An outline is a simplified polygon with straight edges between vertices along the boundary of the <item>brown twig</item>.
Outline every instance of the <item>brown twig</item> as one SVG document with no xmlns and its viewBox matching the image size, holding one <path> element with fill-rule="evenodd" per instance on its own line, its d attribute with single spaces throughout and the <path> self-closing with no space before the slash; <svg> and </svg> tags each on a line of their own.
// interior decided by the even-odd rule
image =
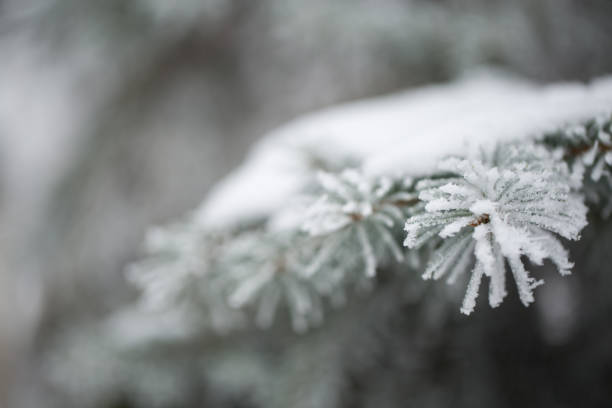
<svg viewBox="0 0 612 408">
<path fill-rule="evenodd" d="M 470 226 L 475 227 L 476 227 L 482 224 L 488 224 L 490 221 L 490 215 L 485 213 L 476 218 L 475 220 L 469 223 Z"/>
<path fill-rule="evenodd" d="M 590 150 L 594 145 L 585 144 L 584 145 L 576 146 L 569 149 L 565 156 L 568 158 L 578 156 L 584 154 Z M 612 151 L 612 145 L 608 145 L 600 143 L 599 142 L 598 149 L 601 152 L 605 152 Z"/>
</svg>

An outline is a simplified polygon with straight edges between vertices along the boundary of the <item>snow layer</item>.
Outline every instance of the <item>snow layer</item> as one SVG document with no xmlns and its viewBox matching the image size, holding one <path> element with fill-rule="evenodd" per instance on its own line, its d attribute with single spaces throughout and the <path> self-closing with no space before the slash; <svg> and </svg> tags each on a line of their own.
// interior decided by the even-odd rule
<svg viewBox="0 0 612 408">
<path fill-rule="evenodd" d="M 565 83 L 544 86 L 498 73 L 483 71 L 450 84 L 430 86 L 386 96 L 351 103 L 303 116 L 270 133 L 253 152 L 245 163 L 216 187 L 197 212 L 197 218 L 204 227 L 222 228 L 253 218 L 266 216 L 286 205 L 312 177 L 308 152 L 349 157 L 362 161 L 366 173 L 396 175 L 420 175 L 433 172 L 440 158 L 450 154 L 465 155 L 476 145 L 499 141 L 533 137 L 566 124 L 581 121 L 612 110 L 612 77 L 601 78 L 589 84 Z"/>
</svg>

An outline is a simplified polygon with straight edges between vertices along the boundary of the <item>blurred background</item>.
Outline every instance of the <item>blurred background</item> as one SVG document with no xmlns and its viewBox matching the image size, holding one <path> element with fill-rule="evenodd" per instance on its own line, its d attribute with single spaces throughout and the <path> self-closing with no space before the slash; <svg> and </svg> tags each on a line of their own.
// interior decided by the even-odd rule
<svg viewBox="0 0 612 408">
<path fill-rule="evenodd" d="M 497 67 L 539 82 L 584 80 L 612 72 L 612 1 L 606 0 L 314 0 L 306 2 L 297 0 L 0 0 L 0 407 L 49 407 L 54 397 L 42 381 L 38 364 L 49 339 L 60 329 L 105 317 L 136 297 L 122 275 L 126 263 L 136 259 L 146 226 L 168 222 L 198 205 L 213 182 L 241 163 L 250 146 L 268 131 L 301 114 L 341 102 L 452 79 L 481 65 Z"/>
</svg>

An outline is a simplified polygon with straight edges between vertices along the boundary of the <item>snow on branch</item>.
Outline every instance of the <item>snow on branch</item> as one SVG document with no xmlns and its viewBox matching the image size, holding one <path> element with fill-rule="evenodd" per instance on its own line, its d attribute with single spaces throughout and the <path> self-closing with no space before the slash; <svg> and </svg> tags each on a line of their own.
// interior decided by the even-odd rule
<svg viewBox="0 0 612 408">
<path fill-rule="evenodd" d="M 258 327 L 269 327 L 279 315 L 287 316 L 297 332 L 321 323 L 327 303 L 340 305 L 357 290 L 373 287 L 387 267 L 402 265 L 407 277 L 415 268 L 419 256 L 430 255 L 422 275 L 426 279 L 446 278 L 451 283 L 472 267 L 462 312 L 472 313 L 483 276 L 490 278 L 489 303 L 495 308 L 506 296 L 506 263 L 512 273 L 522 302 L 527 305 L 533 302 L 533 290 L 542 282 L 531 277 L 524 264 L 525 258 L 537 265 L 549 258 L 563 275 L 573 268 L 559 237 L 575 241 L 586 222 L 582 193 L 590 204 L 608 200 L 611 213 L 612 129 L 610 116 L 584 121 L 606 110 L 612 100 L 612 78 L 587 86 L 537 86 L 521 81 L 486 76 L 358 103 L 305 117 L 274 132 L 257 148 L 245 165 L 211 193 L 192 219 L 180 227 L 154 232 L 146 258 L 131 269 L 130 280 L 143 291 L 140 303 L 148 307 L 175 308 L 190 306 L 219 333 L 243 325 L 247 314 Z M 476 157 L 469 156 L 470 147 L 490 143 L 494 148 Z M 447 155 L 455 156 L 442 161 L 436 170 L 435 163 Z M 434 251 L 415 250 L 425 244 Z M 562 124 L 572 124 L 554 132 Z"/>
<path fill-rule="evenodd" d="M 526 306 L 533 302 L 533 289 L 543 282 L 530 277 L 520 257 L 525 256 L 532 262 L 539 265 L 547 258 L 555 264 L 561 274 L 569 274 L 573 265 L 566 251 L 555 234 L 571 240 L 578 240 L 580 231 L 586 224 L 586 209 L 580 196 L 572 191 L 572 176 L 566 164 L 543 147 L 530 143 L 500 145 L 494 151 L 476 159 L 449 158 L 441 162 L 440 171 L 453 175 L 443 178 L 427 178 L 416 184 L 420 199 L 426 203 L 421 213 L 409 218 L 405 225 L 407 234 L 405 245 L 411 248 L 419 247 L 435 236 L 443 238 L 422 276 L 426 279 L 438 279 L 448 273 L 451 282 L 467 269 L 473 253 L 475 260 L 461 312 L 469 315 L 474 309 L 482 277 L 486 276 L 490 278 L 489 302 L 492 307 L 498 306 L 506 295 L 505 277 L 506 271 L 504 264 L 507 260 L 516 283 L 521 301 Z"/>
<path fill-rule="evenodd" d="M 193 221 L 169 228 L 152 230 L 147 240 L 147 257 L 130 268 L 128 278 L 142 291 L 141 302 L 147 309 L 162 310 L 187 306 L 199 308 L 215 331 L 220 332 L 242 325 L 242 314 L 250 314 L 258 327 L 267 328 L 274 322 L 278 310 L 286 310 L 295 331 L 301 332 L 322 322 L 326 298 L 334 305 L 341 305 L 349 291 L 372 287 L 378 264 L 404 261 L 404 250 L 400 244 L 401 226 L 418 200 L 409 181 L 399 181 L 384 177 L 369 178 L 356 170 L 348 170 L 338 174 L 320 172 L 318 193 L 310 198 L 312 204 L 307 212 L 298 215 L 298 223 L 290 222 L 286 225 L 273 218 L 266 224 L 229 233 L 220 237 L 201 228 Z"/>
</svg>

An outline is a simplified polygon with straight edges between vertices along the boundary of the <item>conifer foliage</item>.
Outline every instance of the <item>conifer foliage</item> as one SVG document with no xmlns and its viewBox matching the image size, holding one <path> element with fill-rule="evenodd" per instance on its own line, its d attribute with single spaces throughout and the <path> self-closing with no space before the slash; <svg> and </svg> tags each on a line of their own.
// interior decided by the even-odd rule
<svg viewBox="0 0 612 408">
<path fill-rule="evenodd" d="M 585 179 L 582 187 L 587 201 L 594 204 L 606 218 L 612 213 L 612 201 L 609 197 L 609 193 L 612 186 L 612 118 L 608 116 L 600 116 L 584 123 L 564 128 L 544 136 L 543 142 L 550 146 L 559 148 L 574 172 L 578 174 L 585 172 Z"/>
<path fill-rule="evenodd" d="M 403 262 L 404 254 L 393 234 L 394 227 L 401 224 L 407 215 L 407 211 L 416 201 L 416 195 L 409 190 L 410 180 L 398 182 L 386 177 L 369 178 L 356 170 L 347 170 L 339 174 L 319 173 L 319 180 L 324 194 L 309 209 L 303 229 L 312 236 L 339 235 L 333 237 L 332 244 L 322 251 L 315 265 L 318 270 L 319 263 L 325 260 L 348 240 L 356 241 L 363 257 L 365 276 L 375 277 L 378 260 L 384 256 L 385 247 L 397 262 Z M 378 241 L 382 245 L 375 245 Z"/>
<path fill-rule="evenodd" d="M 478 154 L 468 157 L 449 157 L 440 161 L 437 172 L 415 179 L 407 175 L 394 177 L 367 174 L 358 166 L 334 172 L 318 172 L 316 184 L 306 187 L 307 203 L 288 204 L 291 222 L 278 222 L 284 216 L 277 214 L 262 222 L 226 233 L 222 239 L 195 222 L 188 222 L 184 228 L 164 234 L 158 231 L 149 249 L 149 256 L 133 268 L 129 276 L 144 292 L 144 303 L 170 308 L 186 301 L 210 320 L 208 326 L 221 333 L 250 321 L 262 329 L 271 326 L 280 309 L 287 312 L 294 330 L 300 332 L 322 323 L 327 307 L 343 305 L 353 294 L 376 286 L 378 267 L 392 265 L 406 275 L 421 273 L 423 278 L 436 280 L 445 277 L 452 284 L 469 271 L 465 296 L 460 311 L 465 314 L 473 313 L 483 277 L 489 277 L 489 303 L 491 307 L 499 306 L 507 295 L 506 276 L 509 269 L 517 288 L 520 300 L 526 307 L 534 301 L 534 289 L 544 281 L 531 277 L 526 261 L 537 266 L 549 259 L 563 276 L 569 274 L 574 266 L 561 240 L 577 240 L 586 223 L 588 184 L 610 177 L 612 157 L 610 120 L 595 119 L 583 125 L 569 127 L 530 141 L 506 142 L 480 149 Z M 426 259 L 424 271 L 417 266 L 421 257 Z M 606 191 L 603 196 L 609 196 L 609 184 L 605 184 Z"/>
<path fill-rule="evenodd" d="M 492 307 L 498 306 L 506 296 L 505 261 L 509 264 L 523 304 L 527 305 L 534 301 L 533 289 L 544 282 L 530 277 L 521 259 L 523 255 L 536 264 L 541 264 L 545 258 L 551 259 L 562 275 L 568 274 L 573 266 L 566 251 L 553 233 L 572 240 L 578 239 L 580 230 L 586 225 L 586 209 L 580 197 L 572 192 L 570 173 L 566 164 L 557 160 L 544 147 L 511 145 L 502 145 L 491 154 L 475 159 L 448 158 L 440 164 L 440 170 L 455 175 L 437 179 L 425 179 L 416 184 L 420 199 L 426 203 L 422 213 L 408 219 L 405 228 L 408 234 L 404 244 L 413 249 L 437 236 L 442 239 L 423 275 L 425 279 L 437 279 L 450 272 L 449 281 L 453 282 L 459 274 L 463 273 L 471 261 L 471 253 L 475 254 L 475 261 L 461 311 L 467 315 L 473 311 L 482 277 L 486 275 L 490 279 L 489 302 Z"/>
</svg>

